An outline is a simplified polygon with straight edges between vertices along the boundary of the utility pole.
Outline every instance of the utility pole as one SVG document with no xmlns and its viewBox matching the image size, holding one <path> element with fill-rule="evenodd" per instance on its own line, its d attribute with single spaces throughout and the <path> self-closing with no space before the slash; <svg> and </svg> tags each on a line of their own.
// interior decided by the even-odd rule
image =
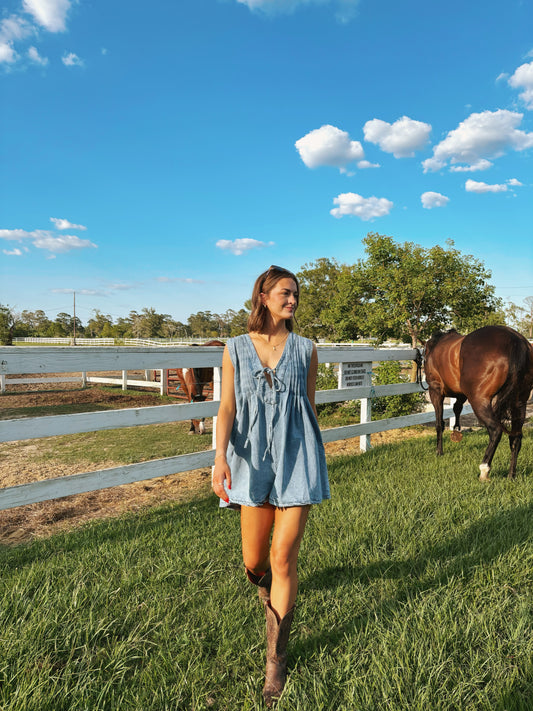
<svg viewBox="0 0 533 711">
<path fill-rule="evenodd" d="M 73 293 L 73 344 L 75 347 L 76 343 L 76 309 L 75 294 L 75 290 Z"/>
</svg>

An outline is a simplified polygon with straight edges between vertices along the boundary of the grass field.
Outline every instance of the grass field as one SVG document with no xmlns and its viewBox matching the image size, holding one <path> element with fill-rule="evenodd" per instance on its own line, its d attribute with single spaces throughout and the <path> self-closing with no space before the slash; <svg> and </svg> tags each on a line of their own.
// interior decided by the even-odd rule
<svg viewBox="0 0 533 711">
<path fill-rule="evenodd" d="M 332 500 L 313 508 L 301 551 L 298 607 L 289 648 L 289 680 L 278 710 L 415 711 L 531 711 L 533 693 L 533 432 L 528 430 L 519 460 L 519 476 L 515 482 L 507 482 L 508 447 L 502 442 L 495 459 L 492 482 L 481 485 L 476 469 L 487 441 L 485 432 L 468 433 L 459 447 L 448 444 L 445 458 L 436 459 L 433 436 L 379 447 L 364 455 L 329 460 Z M 109 521 L 94 522 L 78 530 L 16 547 L 0 547 L 0 708 L 4 711 L 78 711 L 85 710 L 180 711 L 260 709 L 264 654 L 264 621 L 257 598 L 244 577 L 240 559 L 238 514 L 218 510 L 214 496 L 181 505 L 170 505 Z"/>
</svg>

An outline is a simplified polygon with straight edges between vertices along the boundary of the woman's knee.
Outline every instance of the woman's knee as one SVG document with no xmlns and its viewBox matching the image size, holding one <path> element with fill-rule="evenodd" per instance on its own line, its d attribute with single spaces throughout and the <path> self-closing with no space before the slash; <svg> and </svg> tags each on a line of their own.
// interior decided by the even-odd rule
<svg viewBox="0 0 533 711">
<path fill-rule="evenodd" d="M 270 559 L 271 567 L 274 575 L 278 577 L 289 577 L 296 572 L 297 560 L 297 552 L 285 547 L 280 548 L 271 548 Z"/>
</svg>

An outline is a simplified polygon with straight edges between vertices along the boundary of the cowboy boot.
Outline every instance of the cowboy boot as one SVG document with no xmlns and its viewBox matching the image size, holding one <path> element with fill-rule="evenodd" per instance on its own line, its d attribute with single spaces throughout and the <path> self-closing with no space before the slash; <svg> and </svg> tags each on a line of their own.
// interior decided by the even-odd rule
<svg viewBox="0 0 533 711">
<path fill-rule="evenodd" d="M 258 597 L 263 604 L 270 600 L 270 593 L 272 581 L 272 575 L 270 567 L 265 573 L 258 575 L 255 574 L 247 568 L 245 568 L 246 575 L 251 583 L 257 586 L 258 590 Z"/>
<path fill-rule="evenodd" d="M 275 700 L 280 697 L 285 685 L 287 673 L 287 645 L 295 608 L 294 605 L 279 622 L 277 615 L 268 601 L 265 605 L 267 638 L 267 652 L 265 682 L 263 690 L 263 697 L 266 705 L 269 709 Z"/>
</svg>

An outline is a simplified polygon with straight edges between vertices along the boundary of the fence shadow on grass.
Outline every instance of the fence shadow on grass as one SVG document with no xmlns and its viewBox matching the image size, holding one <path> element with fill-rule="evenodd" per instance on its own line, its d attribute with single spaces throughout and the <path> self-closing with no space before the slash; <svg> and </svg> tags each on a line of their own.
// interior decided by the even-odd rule
<svg viewBox="0 0 533 711">
<path fill-rule="evenodd" d="M 218 511 L 214 495 L 210 495 L 206 497 L 178 503 L 167 502 L 139 511 L 128 512 L 120 516 L 103 519 L 95 519 L 71 531 L 58 532 L 49 538 L 35 539 L 31 542 L 14 545 L 0 544 L 0 559 L 4 572 L 45 560 L 59 553 L 82 553 L 99 545 L 116 541 L 122 545 L 140 538 L 147 532 L 172 526 L 182 525 L 183 520 L 193 508 L 198 517 Z"/>
<path fill-rule="evenodd" d="M 487 564 L 513 547 L 533 540 L 533 530 L 531 523 L 533 512 L 533 504 L 515 508 L 475 522 L 458 536 L 434 547 L 426 547 L 414 558 L 401 561 L 392 559 L 361 566 L 354 565 L 336 566 L 325 568 L 311 579 L 302 581 L 300 587 L 302 591 L 316 589 L 337 589 L 341 587 L 349 587 L 357 582 L 365 583 L 377 578 L 407 579 L 411 584 L 405 588 L 405 595 L 429 590 L 446 583 L 451 579 L 458 576 L 468 580 L 479 566 Z M 445 568 L 441 573 L 428 581 L 422 576 L 432 562 L 444 562 Z M 344 634 L 340 631 L 339 638 Z"/>
</svg>

